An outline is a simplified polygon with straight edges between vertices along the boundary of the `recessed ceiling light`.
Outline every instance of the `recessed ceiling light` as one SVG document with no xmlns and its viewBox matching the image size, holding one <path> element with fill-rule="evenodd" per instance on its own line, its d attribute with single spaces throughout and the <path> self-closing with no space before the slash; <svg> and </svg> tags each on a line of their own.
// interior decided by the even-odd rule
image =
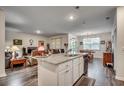
<svg viewBox="0 0 124 93">
<path fill-rule="evenodd" d="M 70 15 L 69 18 L 70 20 L 74 20 L 74 16 L 72 15 Z"/>
<path fill-rule="evenodd" d="M 72 22 L 78 19 L 78 14 L 74 13 L 72 13 L 68 14 L 65 18 L 66 20 Z"/>
<path fill-rule="evenodd" d="M 36 33 L 39 34 L 42 32 L 39 30 L 37 30 Z"/>
</svg>

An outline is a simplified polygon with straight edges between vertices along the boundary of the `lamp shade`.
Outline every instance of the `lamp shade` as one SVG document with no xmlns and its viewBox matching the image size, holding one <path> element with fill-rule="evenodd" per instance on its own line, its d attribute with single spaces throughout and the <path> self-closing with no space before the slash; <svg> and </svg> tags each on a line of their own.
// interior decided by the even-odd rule
<svg viewBox="0 0 124 93">
<path fill-rule="evenodd" d="M 38 51 L 44 51 L 45 50 L 44 46 L 40 46 L 39 48 L 38 46 Z"/>
<path fill-rule="evenodd" d="M 11 51 L 11 47 L 10 46 L 6 46 L 5 49 L 6 52 Z"/>
<path fill-rule="evenodd" d="M 11 49 L 12 51 L 16 51 L 20 49 L 16 46 L 12 46 Z"/>
</svg>

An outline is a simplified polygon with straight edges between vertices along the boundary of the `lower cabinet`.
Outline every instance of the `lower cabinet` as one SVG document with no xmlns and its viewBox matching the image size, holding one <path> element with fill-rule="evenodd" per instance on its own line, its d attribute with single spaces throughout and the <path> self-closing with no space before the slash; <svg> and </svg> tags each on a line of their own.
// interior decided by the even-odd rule
<svg viewBox="0 0 124 93">
<path fill-rule="evenodd" d="M 72 84 L 72 69 L 66 69 L 68 70 L 64 70 L 60 72 L 59 73 L 59 79 L 58 77 L 59 82 L 59 86 L 71 86 Z"/>
<path fill-rule="evenodd" d="M 81 60 L 78 62 L 80 62 L 79 65 L 79 76 L 81 76 L 84 72 L 84 64 L 83 57 L 79 59 Z"/>
<path fill-rule="evenodd" d="M 76 60 L 74 60 L 73 65 L 73 83 L 75 83 L 79 77 L 79 62 Z"/>
<path fill-rule="evenodd" d="M 73 60 L 73 83 L 75 83 L 83 73 L 84 71 L 83 70 L 84 66 L 83 68 L 84 64 L 83 66 L 83 58 L 79 58 L 81 59 L 77 59 Z"/>
<path fill-rule="evenodd" d="M 39 62 L 38 69 L 38 85 L 43 85 L 47 86 L 48 85 L 63 86 L 72 86 L 80 77 L 83 73 L 84 69 L 83 71 L 84 66 L 83 66 L 84 64 L 83 57 L 78 57 L 80 58 L 76 58 L 66 62 L 62 63 L 58 65 L 55 65 L 44 62 Z"/>
</svg>

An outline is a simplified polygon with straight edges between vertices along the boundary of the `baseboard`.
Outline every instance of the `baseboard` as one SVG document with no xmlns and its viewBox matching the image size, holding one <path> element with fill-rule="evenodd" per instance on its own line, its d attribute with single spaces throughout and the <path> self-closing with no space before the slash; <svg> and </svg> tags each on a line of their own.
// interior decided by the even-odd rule
<svg viewBox="0 0 124 93">
<path fill-rule="evenodd" d="M 124 77 L 121 77 L 115 76 L 115 79 L 124 81 Z"/>
<path fill-rule="evenodd" d="M 7 76 L 5 72 L 1 73 L 0 72 L 0 77 L 4 77 Z"/>
</svg>

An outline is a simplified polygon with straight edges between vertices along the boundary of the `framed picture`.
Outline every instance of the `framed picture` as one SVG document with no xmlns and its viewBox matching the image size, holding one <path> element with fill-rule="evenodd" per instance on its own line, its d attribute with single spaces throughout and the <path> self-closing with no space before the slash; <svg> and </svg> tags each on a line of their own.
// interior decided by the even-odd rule
<svg viewBox="0 0 124 93">
<path fill-rule="evenodd" d="M 101 40 L 103 41 L 100 41 L 100 44 L 105 44 L 105 40 Z"/>
<path fill-rule="evenodd" d="M 22 40 L 18 39 L 14 39 L 13 41 L 13 45 L 22 45 Z"/>
</svg>

